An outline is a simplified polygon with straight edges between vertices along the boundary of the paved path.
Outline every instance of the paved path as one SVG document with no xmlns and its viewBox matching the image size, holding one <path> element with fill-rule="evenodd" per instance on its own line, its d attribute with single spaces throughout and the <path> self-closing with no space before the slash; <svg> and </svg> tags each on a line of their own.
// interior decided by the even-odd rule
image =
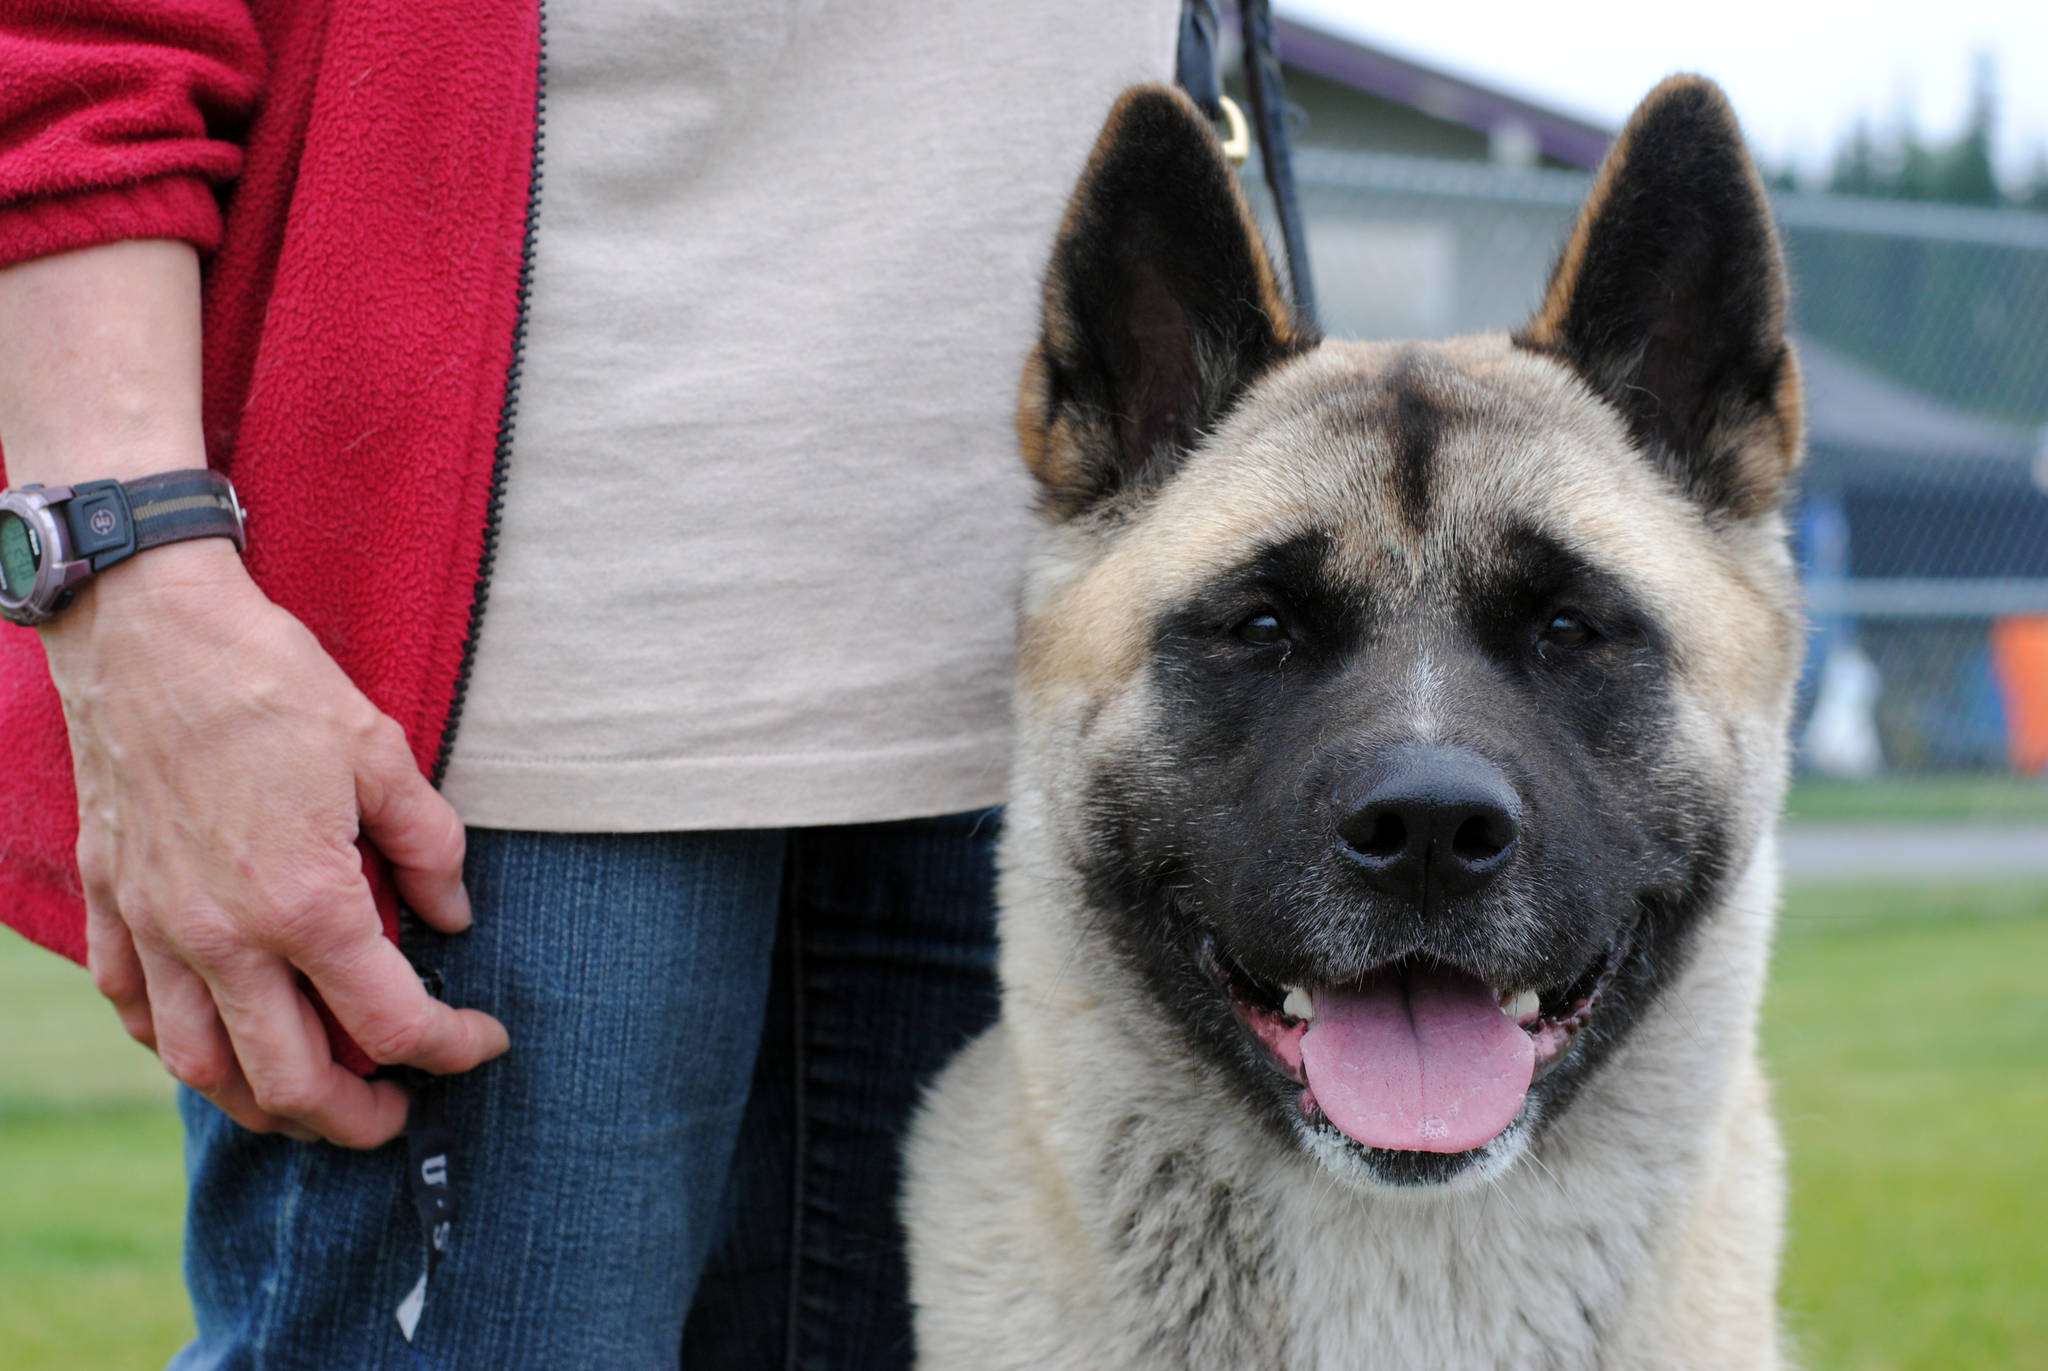
<svg viewBox="0 0 2048 1371">
<path fill-rule="evenodd" d="M 2011 879 L 2038 876 L 2048 881 L 2048 826 L 2037 822 L 1943 820 L 1939 821 L 1787 821 L 1781 828 L 1781 850 L 1787 878 L 1793 881 L 1845 881 L 1902 878 L 1970 879 L 1975 878 Z"/>
</svg>

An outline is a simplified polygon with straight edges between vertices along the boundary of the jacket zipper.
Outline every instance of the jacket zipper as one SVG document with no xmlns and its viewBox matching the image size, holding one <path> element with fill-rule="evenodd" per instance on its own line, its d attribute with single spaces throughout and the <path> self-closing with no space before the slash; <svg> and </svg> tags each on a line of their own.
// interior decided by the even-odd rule
<svg viewBox="0 0 2048 1371">
<path fill-rule="evenodd" d="M 533 138 L 511 351 L 497 428 L 480 557 L 463 650 L 430 782 L 438 788 L 445 779 L 473 668 L 492 574 L 517 410 L 532 282 L 540 200 L 546 85 L 546 11 L 544 2 L 537 6 L 538 44 Z M 419 1284 L 397 1311 L 408 1345 L 414 1333 L 405 1311 L 409 1304 L 417 1320 L 418 1306 L 451 1241 L 454 1216 L 448 1180 L 457 1164 L 454 1158 L 461 1143 L 447 1124 L 442 1079 L 409 1070 L 407 1076 L 413 1094 L 408 1125 L 410 1161 L 405 1189 L 421 1223 L 426 1260 Z M 401 903 L 399 945 L 413 961 L 435 999 L 443 998 L 443 985 L 430 950 L 420 947 L 422 923 Z"/>
<path fill-rule="evenodd" d="M 483 534 L 483 542 L 462 655 L 441 740 L 430 780 L 438 788 L 445 778 L 471 677 L 490 586 L 517 413 L 534 264 L 541 193 L 547 79 L 546 0 L 538 6 L 538 63 L 529 189 L 524 225 L 511 354 L 497 429 Z"/>
</svg>

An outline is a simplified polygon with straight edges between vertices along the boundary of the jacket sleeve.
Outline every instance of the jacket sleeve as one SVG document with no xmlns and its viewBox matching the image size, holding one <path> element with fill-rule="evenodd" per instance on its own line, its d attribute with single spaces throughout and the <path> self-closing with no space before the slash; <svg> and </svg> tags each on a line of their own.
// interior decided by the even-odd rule
<svg viewBox="0 0 2048 1371">
<path fill-rule="evenodd" d="M 126 238 L 175 238 L 209 253 L 221 240 L 221 213 L 213 190 L 236 176 L 243 159 L 238 139 L 260 93 L 263 59 L 257 29 L 242 0 L 7 0 L 0 4 L 0 265 Z"/>
</svg>

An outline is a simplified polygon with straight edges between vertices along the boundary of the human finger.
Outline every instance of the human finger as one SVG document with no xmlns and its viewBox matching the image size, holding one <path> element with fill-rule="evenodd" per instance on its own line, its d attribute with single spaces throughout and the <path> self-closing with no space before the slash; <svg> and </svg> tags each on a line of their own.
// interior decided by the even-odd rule
<svg viewBox="0 0 2048 1371">
<path fill-rule="evenodd" d="M 282 962 L 264 957 L 216 978 L 211 987 L 219 1014 L 258 1109 L 269 1116 L 294 1123 L 330 1141 L 353 1148 L 375 1148 L 403 1131 L 408 1103 L 404 1090 L 394 1082 L 365 1080 L 333 1060 L 323 1022 L 299 988 L 295 974 Z"/>
<path fill-rule="evenodd" d="M 125 1030 L 137 1041 L 154 1049 L 156 1040 L 146 978 L 129 929 L 103 901 L 88 892 L 86 914 L 87 964 L 97 990 L 112 1003 Z"/>
<path fill-rule="evenodd" d="M 319 920 L 320 934 L 283 951 L 314 985 L 339 1023 L 373 1060 L 386 1065 L 407 1064 L 435 1074 L 464 1072 L 508 1050 L 509 1036 L 501 1023 L 481 1011 L 453 1008 L 429 995 L 412 965 L 382 933 L 363 887 L 364 916 Z"/>
<path fill-rule="evenodd" d="M 472 910 L 462 877 L 467 834 L 453 806 L 420 773 L 402 729 L 387 717 L 372 732 L 357 767 L 357 799 L 362 831 L 391 863 L 398 888 L 408 905 L 429 925 L 444 933 L 459 933 L 471 926 Z"/>
<path fill-rule="evenodd" d="M 256 1103 L 204 980 L 190 967 L 145 943 L 136 947 L 146 978 L 158 1040 L 157 1054 L 170 1074 L 220 1108 L 243 1127 L 261 1133 L 294 1130 L 297 1126 L 269 1114 Z"/>
</svg>

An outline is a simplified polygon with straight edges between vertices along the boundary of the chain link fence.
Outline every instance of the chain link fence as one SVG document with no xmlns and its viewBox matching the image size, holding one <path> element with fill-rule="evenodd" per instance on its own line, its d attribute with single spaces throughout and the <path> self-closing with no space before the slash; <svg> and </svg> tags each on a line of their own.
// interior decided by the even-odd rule
<svg viewBox="0 0 2048 1371">
<path fill-rule="evenodd" d="M 1802 766 L 1812 773 L 1853 776 L 1947 772 L 2041 774 L 2048 769 L 2048 216 L 1783 192 L 1774 197 L 1795 284 L 1795 330 L 1807 386 L 1809 456 L 1793 518 L 1813 629 L 1797 724 Z M 1586 173 L 1304 148 L 1296 160 L 1324 327 L 1331 335 L 1393 338 L 1515 328 L 1530 316 L 1590 178 Z"/>
</svg>

